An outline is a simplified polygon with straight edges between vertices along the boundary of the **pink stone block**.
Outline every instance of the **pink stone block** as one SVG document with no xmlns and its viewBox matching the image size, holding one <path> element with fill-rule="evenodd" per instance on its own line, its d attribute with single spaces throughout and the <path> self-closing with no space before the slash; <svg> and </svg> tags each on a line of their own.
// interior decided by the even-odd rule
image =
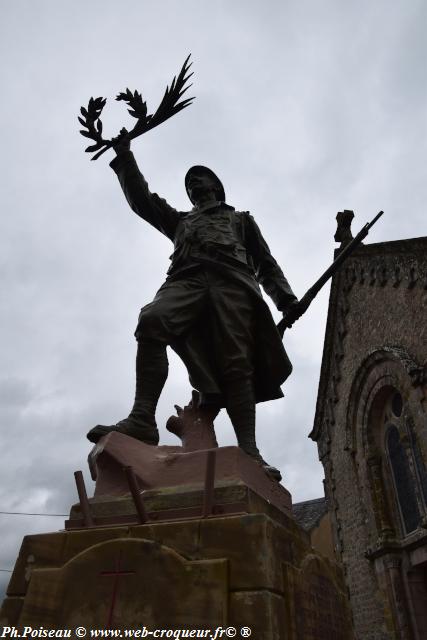
<svg viewBox="0 0 427 640">
<path fill-rule="evenodd" d="M 92 476 L 96 482 L 95 497 L 108 496 L 117 496 L 129 494 L 129 489 L 123 467 L 131 466 L 142 490 L 166 488 L 181 488 L 202 489 L 205 482 L 207 455 L 208 450 L 185 452 L 180 446 L 152 446 L 117 432 L 112 432 L 100 440 L 91 451 L 88 461 Z M 261 465 L 236 446 L 214 448 L 216 453 L 215 470 L 215 486 L 227 484 L 237 484 L 242 483 L 282 511 L 291 512 L 291 495 L 286 489 L 267 475 Z"/>
</svg>

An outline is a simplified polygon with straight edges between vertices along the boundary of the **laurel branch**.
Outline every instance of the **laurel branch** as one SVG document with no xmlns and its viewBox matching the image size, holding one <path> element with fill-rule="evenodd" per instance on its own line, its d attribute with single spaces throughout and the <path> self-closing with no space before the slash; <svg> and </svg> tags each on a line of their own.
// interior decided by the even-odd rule
<svg viewBox="0 0 427 640">
<path fill-rule="evenodd" d="M 187 74 L 192 64 L 188 64 L 191 53 L 185 61 L 178 76 L 174 77 L 171 85 L 166 87 L 165 93 L 159 106 L 154 114 L 147 114 L 147 105 L 138 91 L 133 92 L 127 89 L 117 95 L 116 100 L 126 102 L 129 108 L 127 112 L 137 120 L 135 127 L 125 135 L 132 139 L 152 129 L 191 104 L 195 97 L 180 100 L 183 95 L 192 85 L 185 85 L 193 73 Z M 106 103 L 106 99 L 100 97 L 95 99 L 90 98 L 87 108 L 81 107 L 81 115 L 78 119 L 85 129 L 79 131 L 82 135 L 95 141 L 95 144 L 89 146 L 84 150 L 88 152 L 98 152 L 90 159 L 95 160 L 101 156 L 107 149 L 112 147 L 115 139 L 103 139 L 102 134 L 103 127 L 100 117 L 102 110 Z"/>
<path fill-rule="evenodd" d="M 95 99 L 92 96 L 89 101 L 87 109 L 82 106 L 80 110 L 83 117 L 78 117 L 80 124 L 88 130 L 80 130 L 81 135 L 94 140 L 96 144 L 88 146 L 84 151 L 88 152 L 100 151 L 105 145 L 109 145 L 111 141 L 103 139 L 102 134 L 103 126 L 100 117 L 102 111 L 106 103 L 106 99 L 99 97 Z"/>
</svg>

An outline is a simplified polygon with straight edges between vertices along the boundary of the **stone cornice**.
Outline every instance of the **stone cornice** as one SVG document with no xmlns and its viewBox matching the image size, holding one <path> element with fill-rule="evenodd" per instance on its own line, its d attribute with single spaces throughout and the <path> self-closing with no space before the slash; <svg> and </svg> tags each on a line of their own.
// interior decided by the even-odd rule
<svg viewBox="0 0 427 640">
<path fill-rule="evenodd" d="M 398 540 L 392 537 L 386 537 L 379 538 L 375 544 L 367 549 L 365 553 L 365 557 L 370 560 L 374 560 L 388 554 L 393 554 L 411 551 L 421 546 L 425 546 L 427 543 L 427 531 L 423 528 L 419 528 L 402 540 Z"/>
<path fill-rule="evenodd" d="M 362 244 L 356 249 L 352 255 L 353 257 L 362 256 L 375 255 L 377 256 L 389 254 L 395 255 L 411 253 L 420 254 L 427 252 L 427 236 L 415 238 L 383 242 L 378 243 Z"/>
</svg>

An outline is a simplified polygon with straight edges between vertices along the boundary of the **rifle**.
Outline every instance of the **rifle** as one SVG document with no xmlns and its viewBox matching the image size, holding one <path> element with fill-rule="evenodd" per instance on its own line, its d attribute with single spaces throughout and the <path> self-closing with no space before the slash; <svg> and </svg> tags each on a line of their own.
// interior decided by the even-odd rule
<svg viewBox="0 0 427 640">
<path fill-rule="evenodd" d="M 301 311 L 299 317 L 305 313 L 316 296 L 324 285 L 337 271 L 349 255 L 360 245 L 362 241 L 368 234 L 371 228 L 383 214 L 384 212 L 380 211 L 371 222 L 366 223 L 356 236 L 351 241 L 351 242 L 342 249 L 334 261 L 325 271 L 320 277 L 298 302 L 298 306 Z M 277 327 L 282 338 L 287 327 L 287 320 L 286 316 L 278 323 Z"/>
</svg>

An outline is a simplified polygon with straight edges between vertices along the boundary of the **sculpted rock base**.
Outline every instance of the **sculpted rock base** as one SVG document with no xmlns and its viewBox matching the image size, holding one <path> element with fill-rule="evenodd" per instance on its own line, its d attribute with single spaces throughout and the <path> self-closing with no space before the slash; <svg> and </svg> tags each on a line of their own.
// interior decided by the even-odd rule
<svg viewBox="0 0 427 640">
<path fill-rule="evenodd" d="M 91 470 L 92 478 L 96 481 L 95 498 L 124 495 L 130 492 L 123 468 L 131 465 L 145 500 L 147 491 L 170 488 L 169 493 L 182 495 L 198 491 L 200 495 L 205 481 L 208 450 L 191 451 L 187 452 L 181 447 L 165 446 L 153 447 L 114 431 L 102 439 L 93 449 L 89 456 L 89 466 Z M 239 447 L 232 446 L 213 449 L 215 460 L 214 482 L 216 489 L 227 486 L 243 485 L 282 511 L 291 514 L 291 497 L 289 492 L 266 474 L 261 465 L 245 453 Z"/>
</svg>

